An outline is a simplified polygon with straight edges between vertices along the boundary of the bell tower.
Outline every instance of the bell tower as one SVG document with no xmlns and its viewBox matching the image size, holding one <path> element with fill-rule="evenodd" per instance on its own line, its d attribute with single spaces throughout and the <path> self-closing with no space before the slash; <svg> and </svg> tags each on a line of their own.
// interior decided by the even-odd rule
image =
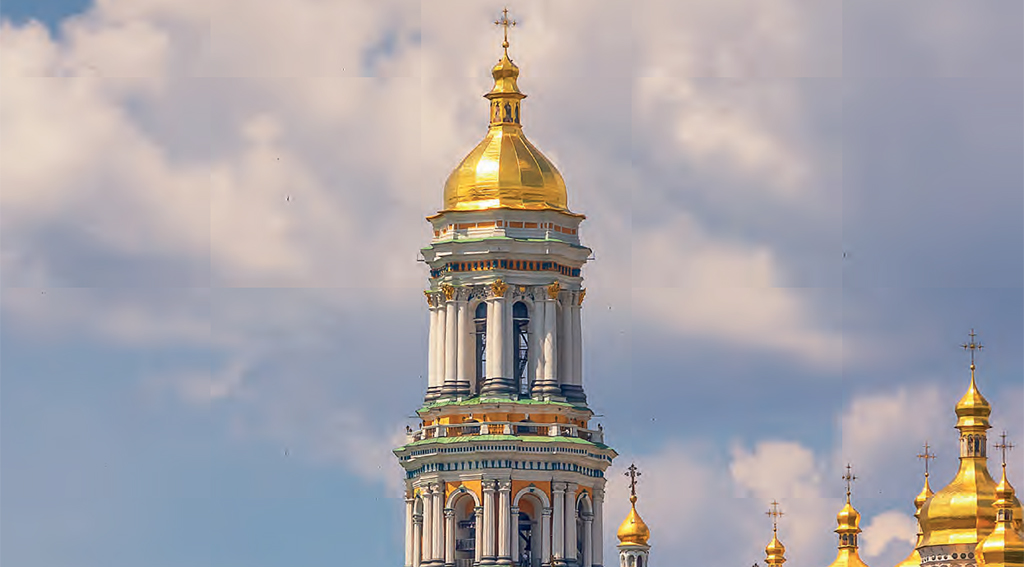
<svg viewBox="0 0 1024 567">
<path fill-rule="evenodd" d="M 605 472 L 617 453 L 605 444 L 602 427 L 593 428 L 582 379 L 581 311 L 585 295 L 581 269 L 592 251 L 580 242 L 579 227 L 585 216 L 569 211 L 565 184 L 556 167 L 523 135 L 523 94 L 518 87 L 519 67 L 509 58 L 508 30 L 516 24 L 505 10 L 495 24 L 504 28 L 503 55 L 492 69 L 493 89 L 484 95 L 489 103 L 486 136 L 453 171 L 444 186 L 442 210 L 427 219 L 433 226 L 433 239 L 421 252 L 430 269 L 426 303 L 429 314 L 428 382 L 417 429 L 408 428 L 406 444 L 393 450 L 406 474 L 405 567 L 465 567 L 488 565 L 602 567 Z"/>
</svg>

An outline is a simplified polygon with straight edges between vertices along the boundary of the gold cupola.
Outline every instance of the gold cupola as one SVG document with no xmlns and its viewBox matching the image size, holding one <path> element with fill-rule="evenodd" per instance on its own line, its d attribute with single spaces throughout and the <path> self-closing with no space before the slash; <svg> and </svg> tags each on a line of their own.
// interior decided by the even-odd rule
<svg viewBox="0 0 1024 567">
<path fill-rule="evenodd" d="M 930 453 L 930 445 L 926 442 L 924 446 L 924 452 L 916 457 L 924 460 L 925 464 L 925 475 L 924 485 L 921 491 L 914 500 L 916 510 L 914 515 L 917 520 L 918 524 L 917 540 L 914 548 L 906 559 L 905 559 L 894 567 L 920 567 L 921 563 L 921 557 L 918 550 L 923 539 L 923 534 L 920 523 L 921 510 L 924 504 L 933 494 L 929 482 L 929 461 L 935 458 L 935 455 Z"/>
<path fill-rule="evenodd" d="M 1014 489 L 1007 479 L 1006 472 L 1005 451 L 1013 446 L 1006 443 L 1004 432 L 1002 444 L 996 446 L 1003 449 L 1002 478 L 995 491 L 996 500 L 993 505 L 996 510 L 996 523 L 992 532 L 977 545 L 975 552 L 978 559 L 978 564 L 987 567 L 1024 567 L 1024 540 L 1014 524 L 1016 519 L 1014 505 L 1016 499 Z"/>
<path fill-rule="evenodd" d="M 507 9 L 502 18 L 494 23 L 504 26 L 503 56 L 492 70 L 494 85 L 491 91 L 484 95 L 490 102 L 488 131 L 484 138 L 451 173 L 444 186 L 444 211 L 467 211 L 503 208 L 534 210 L 554 210 L 568 212 L 566 187 L 563 178 L 552 162 L 541 153 L 525 136 L 522 131 L 521 102 L 526 96 L 518 88 L 519 67 L 508 57 L 508 27 L 516 25 L 514 21 L 507 20 Z"/>
<path fill-rule="evenodd" d="M 920 546 L 959 544 L 976 544 L 994 529 L 995 511 L 993 504 L 995 497 L 995 482 L 987 469 L 987 430 L 991 427 L 989 421 L 991 407 L 976 385 L 974 354 L 983 347 L 974 340 L 976 336 L 972 330 L 970 343 L 962 346 L 971 352 L 971 376 L 968 390 L 956 405 L 957 427 L 960 433 L 960 465 L 954 479 L 925 502 L 921 509 L 920 524 L 924 536 Z"/>
<path fill-rule="evenodd" d="M 862 531 L 859 527 L 860 513 L 851 505 L 851 482 L 857 478 L 852 474 L 851 466 L 847 464 L 847 472 L 843 477 L 847 484 L 846 503 L 837 515 L 838 526 L 834 532 L 839 535 L 838 553 L 836 558 L 829 567 L 868 567 L 859 557 L 858 548 L 858 534 Z"/>
<path fill-rule="evenodd" d="M 772 517 L 773 525 L 773 535 L 772 539 L 765 548 L 766 557 L 765 561 L 768 566 L 782 566 L 786 561 L 785 554 L 786 548 L 778 538 L 777 527 L 778 529 L 778 518 L 784 515 L 778 508 L 779 503 L 776 501 L 772 501 L 770 510 L 766 514 Z"/>
<path fill-rule="evenodd" d="M 631 509 L 627 516 L 620 526 L 617 532 L 617 537 L 620 541 L 620 547 L 626 545 L 649 546 L 650 530 L 638 513 L 636 509 L 637 498 L 636 493 L 637 478 L 641 475 L 635 464 L 631 464 L 626 473 L 626 476 L 630 477 L 630 488 L 631 494 L 630 499 L 631 505 Z"/>
</svg>

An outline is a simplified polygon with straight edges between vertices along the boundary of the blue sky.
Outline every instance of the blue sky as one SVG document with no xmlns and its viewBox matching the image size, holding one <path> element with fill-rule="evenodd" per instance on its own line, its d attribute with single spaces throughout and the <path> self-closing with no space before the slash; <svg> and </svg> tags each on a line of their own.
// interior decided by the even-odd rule
<svg viewBox="0 0 1024 567">
<path fill-rule="evenodd" d="M 448 173 L 483 134 L 488 73 L 501 41 L 491 24 L 501 5 L 475 2 L 257 2 L 241 11 L 230 1 L 107 0 L 97 7 L 75 2 L 3 3 L 0 205 L 3 294 L 0 495 L 3 563 L 28 566 L 400 564 L 400 469 L 389 452 L 423 395 L 426 362 L 425 269 L 416 259 Z M 640 511 L 652 526 L 655 559 L 682 554 L 713 565 L 759 560 L 770 533 L 763 512 L 775 497 L 787 512 L 780 532 L 794 566 L 830 561 L 845 462 L 856 467 L 855 502 L 864 515 L 864 553 L 873 567 L 903 559 L 921 470 L 914 456 L 926 439 L 938 447 L 932 487 L 942 486 L 956 467 L 953 405 L 967 386 L 966 357 L 958 346 L 975 327 L 984 343 L 978 382 L 995 407 L 995 424 L 1019 441 L 1024 433 L 1024 171 L 1024 38 L 1020 3 L 929 1 L 694 0 L 687 2 L 516 2 L 512 56 L 522 68 L 525 131 L 567 178 L 571 208 L 588 216 L 580 235 L 597 255 L 586 271 L 585 386 L 619 459 L 611 471 L 606 525 L 613 531 L 625 509 L 621 471 L 633 459 L 644 471 Z M 1019 453 L 1010 466 L 1016 486 L 1024 486 Z"/>
</svg>

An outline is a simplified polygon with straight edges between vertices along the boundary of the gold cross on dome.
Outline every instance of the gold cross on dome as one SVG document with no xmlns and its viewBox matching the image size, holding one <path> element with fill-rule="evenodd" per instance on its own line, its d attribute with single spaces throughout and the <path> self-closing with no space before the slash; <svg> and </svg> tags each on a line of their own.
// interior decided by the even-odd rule
<svg viewBox="0 0 1024 567">
<path fill-rule="evenodd" d="M 1005 431 L 1000 435 L 1001 443 L 994 445 L 994 448 L 1001 449 L 1002 459 L 1002 464 L 1005 468 L 1006 462 L 1006 454 L 1008 450 L 1012 450 L 1015 446 L 1014 444 L 1006 442 L 1007 435 Z"/>
<path fill-rule="evenodd" d="M 975 340 L 977 336 L 973 328 L 969 333 L 970 341 L 971 342 L 962 344 L 961 347 L 970 352 L 971 360 L 971 369 L 973 370 L 975 366 L 975 352 L 984 349 L 983 345 Z"/>
<path fill-rule="evenodd" d="M 635 464 L 631 464 L 627 471 L 624 475 L 630 478 L 630 484 L 631 496 L 636 497 L 636 491 L 637 479 L 641 474 Z"/>
<path fill-rule="evenodd" d="M 924 445 L 924 451 L 922 454 L 918 454 L 916 457 L 923 460 L 925 464 L 925 476 L 928 477 L 929 475 L 929 461 L 935 459 L 936 457 L 935 453 L 930 453 L 930 444 L 926 441 Z"/>
<path fill-rule="evenodd" d="M 509 47 L 508 34 L 509 27 L 514 27 L 518 23 L 514 20 L 508 20 L 508 10 L 506 6 L 502 12 L 502 17 L 494 22 L 494 24 L 503 27 L 504 37 L 502 46 L 506 51 L 507 56 L 507 48 Z"/>
<path fill-rule="evenodd" d="M 773 526 L 773 531 L 777 533 L 777 528 L 778 518 L 784 516 L 784 514 L 779 508 L 779 503 L 774 499 L 770 504 L 771 507 L 767 513 L 765 514 L 772 518 Z"/>
<path fill-rule="evenodd" d="M 852 474 L 852 466 L 848 463 L 846 466 L 846 474 L 842 477 L 846 482 L 846 492 L 848 500 L 851 494 L 852 481 L 858 480 L 856 479 L 859 478 Z"/>
</svg>

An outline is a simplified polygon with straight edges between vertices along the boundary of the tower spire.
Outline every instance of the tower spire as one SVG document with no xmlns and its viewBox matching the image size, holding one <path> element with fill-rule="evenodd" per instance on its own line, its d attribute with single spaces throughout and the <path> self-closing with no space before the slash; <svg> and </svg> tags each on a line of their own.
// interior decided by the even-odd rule
<svg viewBox="0 0 1024 567">
<path fill-rule="evenodd" d="M 649 541 L 650 533 L 649 528 L 636 511 L 637 496 L 636 492 L 637 480 L 641 475 L 635 464 L 631 464 L 624 475 L 629 478 L 631 510 L 618 529 L 617 536 L 620 541 L 618 546 L 621 564 L 644 565 L 648 563 L 650 547 Z"/>
<path fill-rule="evenodd" d="M 859 556 L 857 539 L 861 529 L 859 528 L 860 514 L 851 504 L 852 483 L 858 478 L 852 473 L 852 466 L 847 464 L 845 473 L 842 477 L 846 485 L 846 503 L 837 515 L 837 527 L 834 532 L 839 535 L 837 557 L 830 567 L 867 567 Z"/>
</svg>

